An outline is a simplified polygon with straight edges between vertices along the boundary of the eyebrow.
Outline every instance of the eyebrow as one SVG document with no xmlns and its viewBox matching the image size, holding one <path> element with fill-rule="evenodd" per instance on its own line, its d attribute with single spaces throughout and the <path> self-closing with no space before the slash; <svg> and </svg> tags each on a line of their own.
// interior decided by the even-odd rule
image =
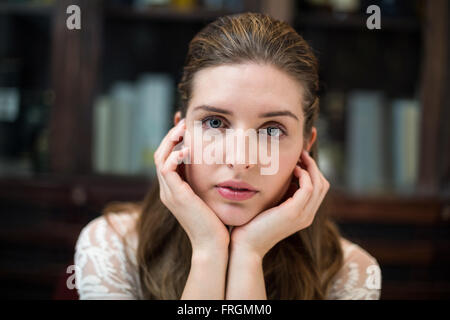
<svg viewBox="0 0 450 320">
<path fill-rule="evenodd" d="M 258 114 L 260 118 L 264 118 L 280 116 L 286 116 L 291 117 L 298 121 L 299 121 L 298 117 L 290 111 L 286 110 L 282 110 L 278 111 L 275 111 Z M 215 112 L 230 115 L 234 115 L 231 111 L 211 106 L 207 105 L 202 105 L 195 107 L 193 110 L 193 112 L 200 109 L 212 112 Z"/>
</svg>

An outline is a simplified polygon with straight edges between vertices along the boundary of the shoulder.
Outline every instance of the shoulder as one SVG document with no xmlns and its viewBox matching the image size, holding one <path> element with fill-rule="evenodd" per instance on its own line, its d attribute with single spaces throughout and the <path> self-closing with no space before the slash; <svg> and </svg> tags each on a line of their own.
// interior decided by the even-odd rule
<svg viewBox="0 0 450 320">
<path fill-rule="evenodd" d="M 366 265 L 378 264 L 376 258 L 374 257 L 367 251 L 357 244 L 346 239 L 341 237 L 341 241 L 344 257 L 344 266 L 346 263 L 357 262 Z"/>
<path fill-rule="evenodd" d="M 341 243 L 343 251 L 343 265 L 341 269 L 336 275 L 334 279 L 330 294 L 330 299 L 379 299 L 381 291 L 381 270 L 378 262 L 370 253 L 357 244 L 341 237 Z"/>
<path fill-rule="evenodd" d="M 117 213 L 111 213 L 106 216 L 104 215 L 98 217 L 92 220 L 81 230 L 77 243 L 77 248 L 81 246 L 99 246 L 103 248 L 110 247 L 110 246 L 121 247 L 117 241 L 120 240 L 121 242 L 126 241 L 127 246 L 135 249 L 137 245 L 136 222 L 138 217 L 138 212 L 119 212 Z"/>
<path fill-rule="evenodd" d="M 81 231 L 75 246 L 75 251 L 74 260 L 76 268 L 76 283 L 80 299 L 114 299 L 116 298 L 133 299 L 139 296 L 139 284 L 136 254 L 137 244 L 136 222 L 138 217 L 138 213 L 111 213 L 106 216 L 102 215 L 89 222 Z"/>
</svg>

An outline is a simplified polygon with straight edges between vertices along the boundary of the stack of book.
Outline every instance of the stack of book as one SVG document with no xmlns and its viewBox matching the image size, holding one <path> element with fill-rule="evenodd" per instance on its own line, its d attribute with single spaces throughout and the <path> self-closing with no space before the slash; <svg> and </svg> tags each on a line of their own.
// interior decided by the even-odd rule
<svg viewBox="0 0 450 320">
<path fill-rule="evenodd" d="M 381 91 L 365 91 L 360 90 L 349 93 L 347 100 L 346 174 L 347 186 L 353 193 L 371 193 L 384 192 L 391 189 L 401 193 L 414 191 L 418 172 L 418 161 L 420 104 L 417 99 L 396 99 L 388 100 Z"/>
<path fill-rule="evenodd" d="M 346 170 L 348 187 L 352 192 L 357 193 L 369 191 L 378 191 L 385 187 L 385 165 L 384 161 L 387 148 L 383 143 L 383 133 L 385 132 L 384 111 L 385 100 L 382 92 L 358 91 L 354 91 L 349 94 L 347 102 L 347 163 Z"/>
<path fill-rule="evenodd" d="M 413 192 L 417 181 L 420 139 L 419 131 L 420 123 L 420 117 L 421 109 L 418 100 L 412 99 L 397 99 L 392 102 L 393 130 L 392 144 L 393 166 L 393 182 L 396 189 L 401 192 Z"/>
<path fill-rule="evenodd" d="M 170 117 L 173 111 L 174 91 L 174 83 L 172 77 L 166 74 L 145 74 L 135 84 L 126 82 L 119 82 L 115 84 L 108 95 L 103 95 L 98 98 L 94 107 L 94 150 L 93 155 L 94 169 L 100 173 L 122 174 L 127 175 L 146 174 L 155 175 L 153 155 L 163 138 L 168 132 L 170 124 Z"/>
</svg>

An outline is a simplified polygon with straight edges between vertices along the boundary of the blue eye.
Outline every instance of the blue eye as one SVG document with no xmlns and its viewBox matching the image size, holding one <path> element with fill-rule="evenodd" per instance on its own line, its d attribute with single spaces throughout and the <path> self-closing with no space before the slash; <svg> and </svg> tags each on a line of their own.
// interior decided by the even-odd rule
<svg viewBox="0 0 450 320">
<path fill-rule="evenodd" d="M 210 128 L 219 129 L 226 125 L 225 124 L 223 120 L 216 116 L 210 116 L 206 117 L 201 120 L 203 124 L 207 123 L 207 128 Z M 265 132 L 270 136 L 277 137 L 279 137 L 283 135 L 286 135 L 286 132 L 281 128 L 277 126 L 270 126 L 265 128 L 264 127 Z"/>
<path fill-rule="evenodd" d="M 269 136 L 277 137 L 278 138 L 282 136 L 282 135 L 286 135 L 286 131 L 281 128 L 276 126 L 277 127 L 275 127 L 271 126 L 273 127 L 266 127 L 265 130 Z"/>
<path fill-rule="evenodd" d="M 202 120 L 202 124 L 206 122 L 208 123 L 211 128 L 220 128 L 221 124 L 222 124 L 222 120 L 216 117 L 207 117 Z"/>
<path fill-rule="evenodd" d="M 276 127 L 267 127 L 267 131 L 270 137 L 271 136 L 279 136 L 281 133 L 281 129 Z"/>
</svg>

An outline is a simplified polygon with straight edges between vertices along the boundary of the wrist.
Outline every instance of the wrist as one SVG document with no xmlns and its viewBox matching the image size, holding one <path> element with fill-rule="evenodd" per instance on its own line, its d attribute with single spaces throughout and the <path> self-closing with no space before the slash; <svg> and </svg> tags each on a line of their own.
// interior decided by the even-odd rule
<svg viewBox="0 0 450 320">
<path fill-rule="evenodd" d="M 213 260 L 219 260 L 221 259 L 219 258 L 228 259 L 228 245 L 226 244 L 219 244 L 221 245 L 199 246 L 193 247 L 192 252 L 192 262 L 205 262 Z"/>
<path fill-rule="evenodd" d="M 198 240 L 194 239 L 190 239 L 192 250 L 193 252 L 197 252 L 212 253 L 219 251 L 220 252 L 224 251 L 228 251 L 229 243 L 230 245 L 229 236 L 227 240 L 227 238 L 219 239 L 204 239 Z"/>
<path fill-rule="evenodd" d="M 260 252 L 257 250 L 248 246 L 232 242 L 231 241 L 230 248 L 230 255 L 235 259 L 243 260 L 248 261 L 254 263 L 262 263 L 263 257 L 264 257 L 264 253 Z"/>
</svg>

